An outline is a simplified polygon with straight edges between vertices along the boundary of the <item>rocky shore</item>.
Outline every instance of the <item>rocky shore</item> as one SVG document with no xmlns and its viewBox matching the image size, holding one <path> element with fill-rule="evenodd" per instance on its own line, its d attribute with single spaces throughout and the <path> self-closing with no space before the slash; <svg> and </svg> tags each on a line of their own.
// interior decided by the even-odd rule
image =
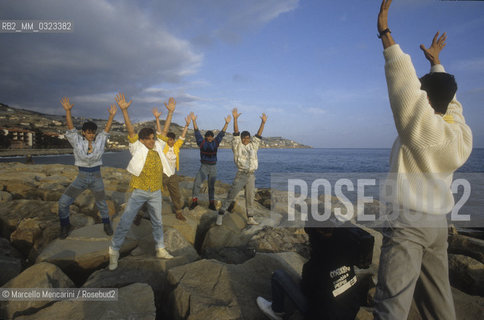
<svg viewBox="0 0 484 320">
<path fill-rule="evenodd" d="M 94 204 L 94 196 L 87 191 L 79 196 L 71 207 L 71 222 L 76 228 L 66 240 L 59 240 L 59 227 L 56 202 L 78 173 L 76 167 L 63 165 L 29 165 L 17 163 L 0 163 L 0 275 L 0 288 L 118 288 L 118 301 L 79 301 L 75 300 L 53 301 L 0 301 L 0 319 L 239 319 L 262 320 L 267 318 L 256 307 L 255 298 L 260 295 L 270 299 L 270 276 L 275 269 L 283 269 L 297 278 L 308 255 L 307 236 L 300 227 L 282 227 L 280 222 L 287 214 L 287 194 L 276 190 L 257 190 L 254 218 L 262 223 L 257 226 L 246 227 L 244 200 L 238 199 L 234 212 L 225 216 L 223 226 L 215 226 L 216 212 L 207 209 L 207 197 L 199 199 L 200 205 L 191 211 L 184 209 L 186 223 L 175 219 L 168 196 L 163 197 L 163 219 L 165 243 L 169 251 L 176 257 L 172 260 L 157 259 L 154 254 L 154 246 L 149 219 L 144 218 L 139 226 L 133 225 L 121 251 L 121 257 L 118 269 L 112 272 L 107 269 L 110 238 L 104 234 L 99 214 Z M 458 319 L 484 319 L 484 240 L 465 236 L 450 228 L 449 235 L 449 259 L 450 275 Z M 125 206 L 129 176 L 125 170 L 106 167 L 102 169 L 110 215 L 116 227 Z M 374 230 L 369 230 L 375 237 L 373 262 L 369 269 L 357 270 L 359 280 L 368 286 L 367 300 L 362 303 L 357 319 L 374 319 L 371 313 L 382 235 Z M 193 178 L 184 176 L 180 184 L 186 204 L 190 200 Z M 216 182 L 216 199 L 221 200 L 226 196 L 229 185 Z M 421 319 L 417 309 L 412 307 L 410 319 Z M 287 319 L 303 319 L 295 310 Z"/>
</svg>

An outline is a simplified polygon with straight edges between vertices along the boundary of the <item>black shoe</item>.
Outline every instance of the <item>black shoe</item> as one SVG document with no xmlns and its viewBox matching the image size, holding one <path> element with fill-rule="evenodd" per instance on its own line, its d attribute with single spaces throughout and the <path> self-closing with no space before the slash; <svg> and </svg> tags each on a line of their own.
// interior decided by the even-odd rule
<svg viewBox="0 0 484 320">
<path fill-rule="evenodd" d="M 236 202 L 234 201 L 232 201 L 229 206 L 227 210 L 228 212 L 232 213 L 235 207 Z"/>
<path fill-rule="evenodd" d="M 190 206 L 189 209 L 189 210 L 193 210 L 198 204 L 198 202 L 197 201 L 193 201 Z"/>
<path fill-rule="evenodd" d="M 72 226 L 69 224 L 67 225 L 65 225 L 61 226 L 61 229 L 59 238 L 61 239 L 65 239 L 69 234 L 71 230 Z"/>
<path fill-rule="evenodd" d="M 211 202 L 208 208 L 211 210 L 212 210 L 216 211 L 216 207 L 214 202 Z"/>
<path fill-rule="evenodd" d="M 111 223 L 107 222 L 109 223 L 104 223 L 104 232 L 109 236 L 113 235 L 113 230 L 111 224 Z"/>
</svg>

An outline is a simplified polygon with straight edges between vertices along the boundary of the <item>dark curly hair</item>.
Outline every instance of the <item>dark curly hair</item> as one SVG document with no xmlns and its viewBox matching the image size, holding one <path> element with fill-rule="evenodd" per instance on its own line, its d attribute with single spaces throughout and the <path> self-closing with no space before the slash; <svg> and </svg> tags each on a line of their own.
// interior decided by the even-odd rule
<svg viewBox="0 0 484 320">
<path fill-rule="evenodd" d="M 453 98 L 457 90 L 457 84 L 453 75 L 447 73 L 441 72 L 433 72 L 427 74 L 420 78 L 421 86 L 421 90 L 426 91 L 431 105 L 434 110 L 439 113 L 444 114 L 446 113 L 449 104 Z"/>
</svg>

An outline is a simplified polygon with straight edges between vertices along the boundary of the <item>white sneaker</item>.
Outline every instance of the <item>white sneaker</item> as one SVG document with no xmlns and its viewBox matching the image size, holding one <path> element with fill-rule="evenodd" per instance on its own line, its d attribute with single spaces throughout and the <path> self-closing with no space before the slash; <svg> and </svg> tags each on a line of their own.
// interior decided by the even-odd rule
<svg viewBox="0 0 484 320">
<path fill-rule="evenodd" d="M 277 313 L 272 310 L 272 302 L 269 301 L 259 296 L 256 300 L 257 304 L 259 308 L 266 316 L 272 320 L 283 320 L 284 313 Z"/>
<path fill-rule="evenodd" d="M 156 251 L 156 257 L 170 260 L 168 259 L 173 259 L 174 257 L 169 253 L 168 252 L 165 248 L 157 248 Z"/>
<path fill-rule="evenodd" d="M 260 223 L 256 221 L 253 217 L 249 217 L 247 223 L 249 225 L 259 225 Z"/>
<path fill-rule="evenodd" d="M 223 219 L 223 215 L 219 214 L 217 216 L 216 225 L 221 226 L 222 224 Z"/>
<path fill-rule="evenodd" d="M 117 269 L 118 265 L 119 251 L 117 250 L 115 250 L 110 246 L 108 250 L 109 254 L 110 261 L 109 262 L 109 270 L 113 271 L 113 270 Z"/>
</svg>

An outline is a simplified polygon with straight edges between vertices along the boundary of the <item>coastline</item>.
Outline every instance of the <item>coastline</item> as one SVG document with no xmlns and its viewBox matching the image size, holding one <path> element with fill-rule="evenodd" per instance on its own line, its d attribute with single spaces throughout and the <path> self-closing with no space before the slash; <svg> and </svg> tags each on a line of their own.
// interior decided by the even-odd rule
<svg viewBox="0 0 484 320">
<path fill-rule="evenodd" d="M 30 156 L 49 155 L 53 155 L 72 154 L 74 149 L 70 148 L 64 148 L 62 149 L 1 149 L 0 152 L 0 157 L 18 157 L 32 155 Z"/>
<path fill-rule="evenodd" d="M 0 158 L 15 157 L 37 156 L 50 155 L 56 155 L 73 154 L 73 148 L 63 148 L 61 149 L 0 149 Z M 303 147 L 283 148 L 271 147 L 269 148 L 260 148 L 263 149 L 311 149 L 311 147 Z M 105 152 L 118 152 L 128 150 L 128 148 L 119 148 L 115 149 L 106 149 Z M 219 149 L 230 149 L 230 147 L 219 147 Z M 181 148 L 184 149 L 198 149 L 194 147 L 189 147 L 187 148 Z"/>
</svg>

